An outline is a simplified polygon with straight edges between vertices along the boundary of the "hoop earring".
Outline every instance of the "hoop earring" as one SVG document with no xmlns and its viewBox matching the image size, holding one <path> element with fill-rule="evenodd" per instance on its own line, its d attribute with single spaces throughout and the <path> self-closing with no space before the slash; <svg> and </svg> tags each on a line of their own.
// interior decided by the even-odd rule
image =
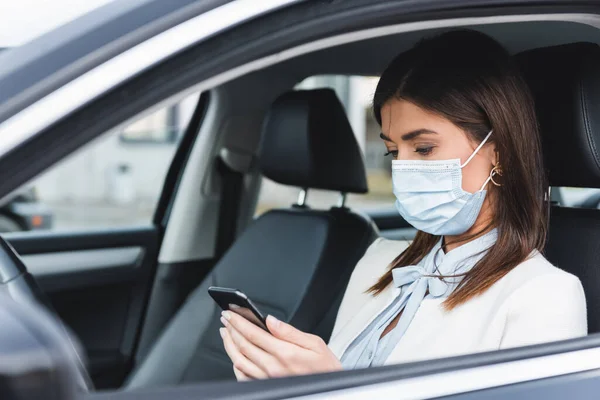
<svg viewBox="0 0 600 400">
<path fill-rule="evenodd" d="M 497 165 L 491 170 L 490 175 L 490 180 L 494 185 L 498 187 L 502 186 L 502 184 L 496 182 L 493 177 L 496 175 L 501 176 L 503 175 L 501 167 L 498 165 Z"/>
</svg>

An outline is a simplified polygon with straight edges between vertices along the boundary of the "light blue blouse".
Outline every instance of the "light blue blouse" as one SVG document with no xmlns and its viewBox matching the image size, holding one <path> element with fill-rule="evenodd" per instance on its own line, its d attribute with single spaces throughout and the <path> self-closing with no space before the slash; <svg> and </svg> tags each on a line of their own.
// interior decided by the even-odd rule
<svg viewBox="0 0 600 400">
<path fill-rule="evenodd" d="M 472 241 L 458 247 L 447 253 L 441 249 L 442 240 L 416 265 L 393 269 L 393 289 L 396 293 L 395 299 L 377 315 L 359 336 L 355 338 L 340 358 L 344 369 L 354 369 L 382 365 L 402 338 L 424 298 L 443 298 L 449 296 L 459 283 L 462 277 L 450 277 L 443 280 L 436 277 L 442 275 L 458 275 L 469 271 L 485 254 L 490 247 L 496 242 L 498 230 L 494 229 L 484 235 Z M 403 312 L 395 328 L 381 338 L 383 332 L 402 309 Z"/>
</svg>

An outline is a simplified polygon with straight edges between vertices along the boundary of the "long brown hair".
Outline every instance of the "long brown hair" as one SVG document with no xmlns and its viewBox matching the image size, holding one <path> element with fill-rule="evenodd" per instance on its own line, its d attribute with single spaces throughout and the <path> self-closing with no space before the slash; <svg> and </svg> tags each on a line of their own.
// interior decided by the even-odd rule
<svg viewBox="0 0 600 400">
<path fill-rule="evenodd" d="M 413 48 L 395 58 L 383 73 L 374 94 L 373 109 L 376 120 L 381 125 L 381 107 L 392 98 L 403 99 L 449 120 L 464 131 L 475 142 L 481 142 L 489 131 L 494 130 L 489 142 L 495 143 L 498 163 L 504 172 L 497 180 L 502 186 L 487 185 L 493 217 L 490 225 L 498 229 L 498 240 L 474 267 L 466 273 L 458 286 L 445 301 L 444 306 L 449 310 L 484 292 L 507 273 L 528 258 L 535 249 L 542 251 L 546 240 L 549 200 L 547 196 L 548 186 L 543 165 L 540 140 L 532 96 L 513 59 L 498 42 L 479 32 L 467 30 L 451 31 L 422 41 Z M 419 231 L 410 246 L 393 261 L 388 271 L 368 291 L 376 295 L 380 293 L 393 281 L 391 270 L 418 263 L 441 238 Z M 471 237 L 489 230 L 489 226 Z"/>
</svg>

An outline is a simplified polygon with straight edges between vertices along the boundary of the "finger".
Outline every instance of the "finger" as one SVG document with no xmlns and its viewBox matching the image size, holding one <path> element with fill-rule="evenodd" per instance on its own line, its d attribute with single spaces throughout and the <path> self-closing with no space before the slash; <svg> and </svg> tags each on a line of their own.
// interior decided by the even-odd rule
<svg viewBox="0 0 600 400">
<path fill-rule="evenodd" d="M 256 379 L 264 379 L 268 378 L 267 374 L 245 357 L 241 353 L 238 349 L 228 333 L 225 329 L 221 328 L 220 333 L 224 344 L 225 350 L 232 362 L 234 367 L 248 377 Z"/>
<path fill-rule="evenodd" d="M 233 364 L 234 368 L 241 372 L 247 377 L 257 379 L 264 379 L 268 377 L 267 374 L 241 354 L 239 350 L 225 329 L 220 329 L 220 333 L 223 339 L 225 349 Z"/>
<path fill-rule="evenodd" d="M 282 364 L 277 358 L 277 354 L 270 354 L 255 345 L 249 341 L 231 325 L 228 325 L 227 330 L 228 335 L 231 337 L 238 351 L 251 362 L 256 365 L 270 377 L 275 377 L 284 375 L 285 369 Z M 281 347 L 280 352 L 284 352 L 286 350 Z M 281 343 L 285 346 L 290 346 L 289 344 Z M 271 338 L 273 340 L 277 339 Z"/>
<path fill-rule="evenodd" d="M 235 375 L 237 380 L 240 381 L 249 381 L 250 379 L 250 378 L 238 369 L 235 367 L 233 367 L 234 375 Z"/>
<path fill-rule="evenodd" d="M 223 314 L 224 319 L 222 319 L 223 324 L 226 326 L 230 325 L 250 342 L 262 349 L 270 354 L 276 354 L 285 342 L 278 339 L 269 333 L 237 314 L 228 311 L 224 311 Z"/>
<path fill-rule="evenodd" d="M 279 339 L 296 345 L 309 350 L 318 351 L 324 342 L 317 336 L 303 332 L 295 328 L 291 325 L 277 319 L 270 314 L 267 318 L 267 326 L 272 335 Z"/>
</svg>

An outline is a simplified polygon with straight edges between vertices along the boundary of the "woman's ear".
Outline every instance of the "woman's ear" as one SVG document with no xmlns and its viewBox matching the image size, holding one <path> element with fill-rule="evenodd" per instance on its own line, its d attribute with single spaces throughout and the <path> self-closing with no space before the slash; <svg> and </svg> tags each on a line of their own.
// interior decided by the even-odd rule
<svg viewBox="0 0 600 400">
<path fill-rule="evenodd" d="M 493 156 L 492 163 L 494 166 L 498 166 L 499 164 L 499 153 L 495 145 L 496 144 L 492 144 L 493 148 Z"/>
<path fill-rule="evenodd" d="M 490 162 L 493 166 L 497 166 L 499 159 L 499 155 L 495 144 L 493 143 L 489 143 L 489 144 L 483 147 L 482 150 L 484 150 L 484 155 Z"/>
</svg>

